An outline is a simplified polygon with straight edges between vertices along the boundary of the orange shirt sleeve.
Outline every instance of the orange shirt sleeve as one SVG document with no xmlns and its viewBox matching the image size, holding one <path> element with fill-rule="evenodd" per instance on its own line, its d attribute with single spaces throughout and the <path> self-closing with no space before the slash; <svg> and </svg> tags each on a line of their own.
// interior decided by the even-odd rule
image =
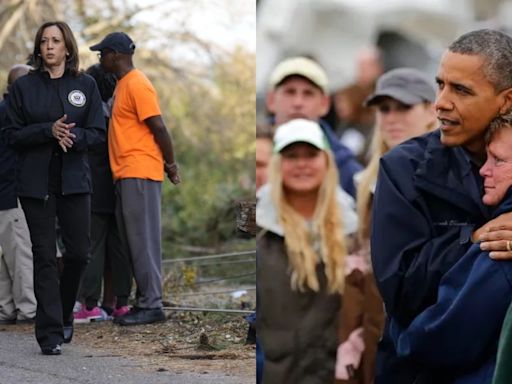
<svg viewBox="0 0 512 384">
<path fill-rule="evenodd" d="M 155 116 L 161 115 L 158 96 L 153 86 L 145 76 L 138 77 L 136 82 L 130 83 L 130 87 L 133 87 L 129 93 L 132 97 L 132 101 L 134 109 L 136 112 L 138 119 L 141 123 L 148 118 Z"/>
</svg>

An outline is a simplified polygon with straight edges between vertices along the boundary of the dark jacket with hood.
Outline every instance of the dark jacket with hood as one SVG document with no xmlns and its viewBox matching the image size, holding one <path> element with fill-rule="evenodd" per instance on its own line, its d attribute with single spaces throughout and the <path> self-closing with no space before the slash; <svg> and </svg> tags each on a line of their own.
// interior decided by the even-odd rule
<svg viewBox="0 0 512 384">
<path fill-rule="evenodd" d="M 508 308 L 512 300 L 512 261 L 494 261 L 489 256 L 489 252 L 480 250 L 480 244 L 473 244 L 465 255 L 445 274 L 441 280 L 436 303 L 426 309 L 406 328 L 402 328 L 395 322 L 391 321 L 390 330 L 399 356 L 409 357 L 420 362 L 426 369 L 448 371 L 446 379 L 458 384 L 490 384 L 492 380 L 496 359 L 500 331 Z M 493 218 L 512 210 L 512 190 L 509 190 L 505 198 L 494 213 Z"/>
<path fill-rule="evenodd" d="M 376 373 L 376 384 L 387 383 L 397 384 L 406 383 L 443 383 L 443 371 L 437 376 L 409 357 L 398 356 L 390 332 L 390 325 L 394 322 L 401 327 L 407 327 L 419 313 L 436 302 L 440 280 L 464 254 L 471 245 L 471 233 L 490 219 L 489 209 L 481 202 L 482 183 L 477 167 L 462 147 L 446 147 L 441 144 L 439 130 L 402 143 L 386 154 L 381 161 L 374 201 L 371 244 L 373 269 L 379 289 L 385 304 L 387 318 L 384 334 L 379 346 Z"/>
<path fill-rule="evenodd" d="M 62 195 L 92 192 L 89 165 L 87 155 L 88 146 L 105 141 L 105 125 L 100 96 L 94 79 L 87 74 L 72 75 L 68 70 L 55 84 L 46 71 L 35 71 L 14 81 L 11 89 L 8 113 L 10 122 L 4 129 L 8 141 L 18 152 L 18 196 L 45 199 L 48 195 L 49 164 L 57 142 L 52 133 L 52 124 L 67 113 L 66 123 L 77 124 L 70 131 L 76 135 L 73 146 L 66 153 L 62 153 Z M 57 98 L 61 102 L 60 106 L 50 105 L 51 101 Z"/>
</svg>

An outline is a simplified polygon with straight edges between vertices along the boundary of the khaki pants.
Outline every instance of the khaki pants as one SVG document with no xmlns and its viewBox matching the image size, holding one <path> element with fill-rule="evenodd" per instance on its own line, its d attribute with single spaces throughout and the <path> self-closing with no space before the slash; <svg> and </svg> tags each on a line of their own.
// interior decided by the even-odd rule
<svg viewBox="0 0 512 384">
<path fill-rule="evenodd" d="M 36 312 L 36 301 L 33 289 L 33 264 L 30 237 L 25 217 L 21 207 L 0 211 L 0 244 L 2 251 L 0 254 L 0 320 L 8 320 L 13 319 L 22 320 L 33 318 Z"/>
</svg>

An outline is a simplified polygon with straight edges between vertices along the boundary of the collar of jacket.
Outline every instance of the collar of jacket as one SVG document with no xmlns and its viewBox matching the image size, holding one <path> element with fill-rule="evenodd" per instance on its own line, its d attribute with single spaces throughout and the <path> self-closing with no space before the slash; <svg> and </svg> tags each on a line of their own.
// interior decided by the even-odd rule
<svg viewBox="0 0 512 384">
<path fill-rule="evenodd" d="M 504 197 L 500 203 L 495 209 L 492 216 L 494 218 L 504 213 L 511 212 L 512 212 L 512 186 L 510 186 Z"/>
<path fill-rule="evenodd" d="M 261 228 L 267 230 L 276 234 L 283 237 L 284 235 L 284 231 L 278 219 L 277 214 L 277 210 L 273 203 L 271 196 L 271 188 L 269 184 L 266 184 L 260 188 L 257 193 L 256 218 L 256 224 Z"/>
<path fill-rule="evenodd" d="M 256 195 L 257 199 L 256 212 L 256 223 L 258 227 L 274 233 L 280 236 L 284 236 L 284 231 L 278 219 L 277 210 L 272 200 L 271 193 L 271 188 L 270 184 L 266 184 L 258 190 Z M 338 204 L 342 218 L 345 236 L 346 235 L 354 234 L 358 228 L 358 218 L 355 212 L 355 203 L 351 196 L 338 187 L 337 194 L 337 198 Z"/>
<path fill-rule="evenodd" d="M 34 73 L 41 77 L 42 79 L 47 80 L 51 80 L 50 72 L 43 68 L 39 70 L 36 70 L 32 73 Z M 69 68 L 65 68 L 65 69 L 61 77 L 59 78 L 63 78 L 70 75 L 71 74 L 71 70 Z"/>
<path fill-rule="evenodd" d="M 443 145 L 440 141 L 440 133 L 436 132 L 433 134 L 429 135 L 425 151 L 425 155 L 423 159 L 419 164 L 416 170 L 413 181 L 418 188 L 443 199 L 467 211 L 473 215 L 478 214 L 488 217 L 488 210 L 483 204 L 481 200 L 482 193 L 479 182 L 474 176 L 470 159 L 462 147 L 448 147 Z"/>
</svg>

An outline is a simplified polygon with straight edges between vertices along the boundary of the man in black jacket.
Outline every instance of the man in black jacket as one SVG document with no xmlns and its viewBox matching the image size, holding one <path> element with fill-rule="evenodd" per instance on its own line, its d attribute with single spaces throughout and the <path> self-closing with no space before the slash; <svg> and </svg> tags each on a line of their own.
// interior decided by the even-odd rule
<svg viewBox="0 0 512 384">
<path fill-rule="evenodd" d="M 90 147 L 88 153 L 93 189 L 91 197 L 91 259 L 87 267 L 80 289 L 79 298 L 82 302 L 81 308 L 74 316 L 76 322 L 85 323 L 105 318 L 102 310 L 115 319 L 124 315 L 129 311 L 128 304 L 132 281 L 131 263 L 126 249 L 126 245 L 121 241 L 115 218 L 115 196 L 113 180 L 109 162 L 108 145 L 106 141 Z M 107 127 L 111 112 L 110 108 L 116 83 L 115 75 L 106 73 L 98 63 L 88 68 L 86 72 L 96 80 L 101 98 Z M 103 291 L 102 308 L 97 307 L 102 289 L 102 277 L 104 282 Z"/>
<path fill-rule="evenodd" d="M 0 324 L 10 324 L 33 321 L 36 309 L 36 302 L 33 289 L 33 274 L 32 255 L 30 238 L 25 216 L 17 201 L 16 186 L 16 153 L 0 139 L 0 272 Z M 10 86 L 18 78 L 27 74 L 30 69 L 27 65 L 18 64 L 12 67 L 8 75 L 7 91 L 4 95 L 4 99 L 0 103 L 0 128 L 6 125 L 7 117 L 7 106 Z"/>
</svg>

